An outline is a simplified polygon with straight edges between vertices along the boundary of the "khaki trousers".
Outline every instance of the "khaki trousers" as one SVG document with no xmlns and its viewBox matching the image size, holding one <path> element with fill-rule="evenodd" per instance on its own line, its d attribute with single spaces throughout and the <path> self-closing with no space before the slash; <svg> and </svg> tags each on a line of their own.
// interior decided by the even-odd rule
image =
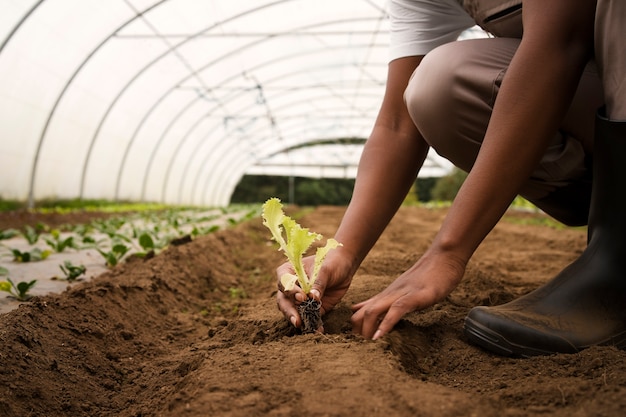
<svg viewBox="0 0 626 417">
<path fill-rule="evenodd" d="M 606 100 L 607 114 L 612 120 L 626 121 L 626 0 L 598 0 L 596 14 L 595 37 L 595 53 L 604 89 L 604 93 Z"/>
<path fill-rule="evenodd" d="M 588 63 L 584 71 L 574 98 L 559 130 L 554 135 L 540 163 L 519 193 L 562 222 L 572 225 L 587 224 L 591 187 L 591 159 L 593 148 L 595 115 L 598 109 L 606 103 L 609 117 L 617 118 L 622 110 L 626 112 L 625 82 L 626 74 L 626 33 L 623 28 L 626 23 L 626 0 L 599 0 L 596 15 L 596 60 Z M 413 75 L 405 92 L 405 100 L 410 114 L 425 140 L 441 155 L 460 168 L 469 172 L 479 151 L 503 77 L 520 42 L 519 37 L 497 37 L 455 42 L 441 46 L 427 55 Z M 510 5 L 521 1 L 465 0 L 464 6 L 472 8 L 472 14 L 483 27 L 490 29 L 488 25 L 497 20 L 499 35 L 521 36 L 521 11 Z M 503 4 L 515 14 L 508 20 L 498 11 L 498 19 L 490 19 L 484 8 L 492 10 L 495 3 Z M 487 19 L 489 24 L 484 24 L 480 19 Z"/>
</svg>

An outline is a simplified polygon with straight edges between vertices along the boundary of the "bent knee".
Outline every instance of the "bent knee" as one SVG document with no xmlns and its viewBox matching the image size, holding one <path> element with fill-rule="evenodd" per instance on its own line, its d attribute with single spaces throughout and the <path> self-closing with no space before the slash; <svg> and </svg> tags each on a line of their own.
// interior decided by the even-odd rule
<svg viewBox="0 0 626 417">
<path fill-rule="evenodd" d="M 434 126 L 438 125 L 439 115 L 444 114 L 455 108 L 455 86 L 460 82 L 457 63 L 454 58 L 452 43 L 444 45 L 427 54 L 413 74 L 404 93 L 404 99 L 409 113 L 415 124 L 422 133 L 427 141 L 432 145 L 430 141 L 433 135 L 429 134 Z"/>
<path fill-rule="evenodd" d="M 408 83 L 404 97 L 407 109 L 413 121 L 426 141 L 441 155 L 465 170 L 470 168 L 483 140 L 491 114 L 499 86 L 518 44 L 518 40 L 492 39 L 480 39 L 454 42 L 440 46 L 425 56 Z"/>
<path fill-rule="evenodd" d="M 472 166 L 489 119 L 490 109 L 472 97 L 478 94 L 473 87 L 476 83 L 464 66 L 468 59 L 460 46 L 460 41 L 439 47 L 427 55 L 416 70 L 408 83 L 404 96 L 407 109 L 414 123 L 426 141 L 436 152 L 462 169 L 467 170 Z M 485 113 L 477 118 L 476 113 Z"/>
</svg>

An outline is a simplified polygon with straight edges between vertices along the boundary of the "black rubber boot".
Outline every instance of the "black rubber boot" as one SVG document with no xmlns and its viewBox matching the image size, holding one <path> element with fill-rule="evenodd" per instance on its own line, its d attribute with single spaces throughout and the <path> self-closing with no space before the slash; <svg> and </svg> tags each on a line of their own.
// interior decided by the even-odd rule
<svg viewBox="0 0 626 417">
<path fill-rule="evenodd" d="M 573 353 L 593 345 L 614 345 L 626 349 L 626 122 L 613 122 L 599 115 L 596 121 L 596 134 L 594 146 L 593 183 L 589 221 L 589 243 L 582 255 L 548 283 L 523 297 L 501 306 L 473 308 L 465 319 L 465 333 L 470 341 L 498 354 L 510 356 L 527 356 L 556 353 Z"/>
</svg>

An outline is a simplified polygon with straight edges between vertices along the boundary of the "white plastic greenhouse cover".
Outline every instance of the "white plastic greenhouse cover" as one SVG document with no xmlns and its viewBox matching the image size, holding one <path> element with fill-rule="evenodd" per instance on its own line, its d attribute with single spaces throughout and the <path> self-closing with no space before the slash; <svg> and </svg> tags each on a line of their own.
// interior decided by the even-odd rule
<svg viewBox="0 0 626 417">
<path fill-rule="evenodd" d="M 384 0 L 0 0 L 0 198 L 34 201 L 45 198 L 97 198 L 217 206 L 228 204 L 233 190 L 244 173 L 325 177 L 354 177 L 363 143 L 370 133 L 382 96 L 386 77 L 388 35 Z M 426 175 L 441 175 L 450 166 L 431 154 Z"/>
</svg>

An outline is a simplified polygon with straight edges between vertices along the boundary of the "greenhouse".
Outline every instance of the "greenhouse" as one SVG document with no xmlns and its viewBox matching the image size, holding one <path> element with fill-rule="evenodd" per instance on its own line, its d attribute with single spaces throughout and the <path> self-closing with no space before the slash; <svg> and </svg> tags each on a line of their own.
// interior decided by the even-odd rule
<svg viewBox="0 0 626 417">
<path fill-rule="evenodd" d="M 227 205 L 235 186 L 244 174 L 353 178 L 364 141 L 371 131 L 385 83 L 388 37 L 384 1 L 219 1 L 109 1 L 87 0 L 2 1 L 0 43 L 0 174 L 3 178 L 0 197 L 34 202 L 46 198 L 82 198 L 213 206 Z M 434 154 L 425 175 L 442 176 L 450 166 Z"/>
<path fill-rule="evenodd" d="M 622 416 L 626 407 L 626 294 L 623 273 L 626 227 L 623 217 L 626 149 L 618 86 L 623 86 L 623 45 L 626 10 L 623 0 L 577 1 L 489 0 L 0 0 L 0 417 L 447 417 Z"/>
</svg>

